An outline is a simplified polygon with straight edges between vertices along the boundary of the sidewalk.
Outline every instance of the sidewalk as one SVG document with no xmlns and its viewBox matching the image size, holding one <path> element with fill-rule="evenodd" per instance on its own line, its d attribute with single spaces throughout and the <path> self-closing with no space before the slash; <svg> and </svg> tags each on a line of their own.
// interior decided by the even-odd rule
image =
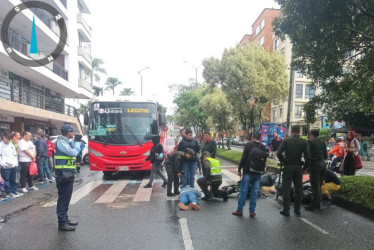
<svg viewBox="0 0 374 250">
<path fill-rule="evenodd" d="M 363 161 L 362 159 L 362 162 L 363 168 L 358 171 L 357 174 L 358 175 L 363 175 L 374 176 L 374 161 Z"/>
</svg>

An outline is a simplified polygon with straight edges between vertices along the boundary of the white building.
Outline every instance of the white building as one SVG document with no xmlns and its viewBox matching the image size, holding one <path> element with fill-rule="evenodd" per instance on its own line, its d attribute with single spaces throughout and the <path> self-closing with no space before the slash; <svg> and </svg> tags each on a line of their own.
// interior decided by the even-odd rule
<svg viewBox="0 0 374 250">
<path fill-rule="evenodd" d="M 59 133 L 59 128 L 65 123 L 70 123 L 81 131 L 81 125 L 75 110 L 73 106 L 77 105 L 77 99 L 87 99 L 92 97 L 92 89 L 86 74 L 91 68 L 90 42 L 91 44 L 91 28 L 87 23 L 84 16 L 90 13 L 84 0 L 43 0 L 48 4 L 56 9 L 65 21 L 67 28 L 67 40 L 62 52 L 50 63 L 45 66 L 33 67 L 25 66 L 17 62 L 10 57 L 2 44 L 0 44 L 0 133 L 6 131 L 21 131 L 28 130 L 34 133 L 40 128 L 53 135 Z M 45 9 L 36 7 L 32 9 L 28 8 L 17 13 L 10 23 L 8 33 L 10 45 L 16 53 L 24 58 L 32 60 L 47 57 L 56 48 L 61 36 L 60 30 L 54 16 Z M 0 0 L 0 19 L 1 29 L 6 31 L 7 27 L 2 25 L 9 12 L 21 3 L 34 2 L 31 0 Z M 30 43 L 33 18 L 35 19 L 38 49 L 38 54 L 30 54 Z"/>
<path fill-rule="evenodd" d="M 306 133 L 308 129 L 308 125 L 303 117 L 304 117 L 304 113 L 302 109 L 303 105 L 308 102 L 310 98 L 314 97 L 319 92 L 314 87 L 310 85 L 311 80 L 305 75 L 300 72 L 296 71 L 294 74 L 294 79 L 292 89 L 290 121 L 291 126 L 294 125 L 300 125 L 302 134 Z M 292 53 L 292 45 L 288 36 L 283 42 L 280 38 L 275 38 L 274 47 L 274 51 L 284 55 L 285 57 L 287 67 L 286 71 L 288 76 L 290 77 L 290 68 Z M 277 100 L 273 100 L 271 107 L 271 122 L 280 123 L 285 124 L 287 121 L 288 101 L 282 103 Z M 319 117 L 314 124 L 310 124 L 310 129 L 321 129 L 322 117 Z M 287 80 L 290 82 L 290 79 Z"/>
</svg>

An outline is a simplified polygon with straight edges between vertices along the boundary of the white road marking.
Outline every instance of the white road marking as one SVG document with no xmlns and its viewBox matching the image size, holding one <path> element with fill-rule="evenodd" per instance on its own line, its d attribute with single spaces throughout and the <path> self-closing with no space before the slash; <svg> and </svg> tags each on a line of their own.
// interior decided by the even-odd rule
<svg viewBox="0 0 374 250">
<path fill-rule="evenodd" d="M 315 229 L 323 234 L 328 235 L 329 233 L 313 223 L 306 219 L 301 217 L 300 220 L 309 225 Z"/>
<path fill-rule="evenodd" d="M 95 201 L 95 203 L 109 203 L 113 202 L 116 198 L 121 192 L 127 184 L 129 182 L 126 180 L 120 180 L 116 182 L 102 195 L 102 196 Z"/>
<path fill-rule="evenodd" d="M 143 179 L 139 187 L 137 192 L 134 197 L 133 202 L 150 201 L 150 199 L 152 192 L 152 188 L 144 188 L 144 187 L 148 182 L 149 184 L 149 179 Z"/>
<path fill-rule="evenodd" d="M 94 189 L 98 186 L 104 182 L 101 180 L 95 180 L 97 181 L 92 181 L 88 183 L 84 186 L 80 188 L 74 192 L 73 191 L 72 198 L 70 204 L 75 204 L 81 199 L 88 194 Z"/>
<path fill-rule="evenodd" d="M 236 182 L 240 180 L 240 177 L 237 175 L 228 170 L 224 169 L 221 170 L 223 174 L 224 174 L 232 180 L 234 180 Z"/>
<path fill-rule="evenodd" d="M 180 218 L 179 221 L 181 225 L 183 239 L 184 245 L 186 250 L 192 250 L 194 249 L 192 243 L 192 241 L 188 226 L 186 218 Z"/>
</svg>

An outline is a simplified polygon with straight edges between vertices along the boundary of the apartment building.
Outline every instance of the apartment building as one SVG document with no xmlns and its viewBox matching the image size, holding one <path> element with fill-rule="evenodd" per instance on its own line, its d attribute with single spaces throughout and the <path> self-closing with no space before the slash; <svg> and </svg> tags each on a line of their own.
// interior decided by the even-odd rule
<svg viewBox="0 0 374 250">
<path fill-rule="evenodd" d="M 92 31 L 84 16 L 91 14 L 84 0 L 44 0 L 42 1 L 56 9 L 66 23 L 67 29 L 67 41 L 61 53 L 55 56 L 54 60 L 44 66 L 34 67 L 22 65 L 9 56 L 4 47 L 0 43 L 0 133 L 6 131 L 22 131 L 27 130 L 33 133 L 40 129 L 50 134 L 55 135 L 60 133 L 59 128 L 66 123 L 70 123 L 82 133 L 81 126 L 75 106 L 78 99 L 87 99 L 92 97 L 92 89 L 88 81 L 91 68 L 91 56 L 90 48 Z M 61 32 L 54 16 L 47 10 L 38 6 L 33 0 L 1 0 L 0 5 L 0 21 L 1 29 L 8 33 L 10 45 L 14 52 L 26 59 L 33 60 L 46 57 L 51 54 L 58 45 L 61 37 Z M 12 20 L 8 28 L 3 25 L 4 20 L 10 11 L 23 3 L 33 2 L 33 8 L 27 8 L 17 13 Z M 37 40 L 37 52 L 30 53 L 30 43 L 32 35 L 33 19 L 35 23 L 35 29 Z"/>
</svg>

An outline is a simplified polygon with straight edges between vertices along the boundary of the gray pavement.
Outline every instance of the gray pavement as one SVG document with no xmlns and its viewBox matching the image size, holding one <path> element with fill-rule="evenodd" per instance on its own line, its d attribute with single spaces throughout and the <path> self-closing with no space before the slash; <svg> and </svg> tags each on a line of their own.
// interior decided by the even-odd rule
<svg viewBox="0 0 374 250">
<path fill-rule="evenodd" d="M 302 210 L 302 217 L 297 217 L 292 214 L 288 219 L 278 214 L 281 208 L 272 195 L 258 200 L 255 218 L 249 218 L 248 203 L 244 209 L 244 217 L 237 217 L 230 214 L 237 206 L 237 195 L 233 194 L 227 203 L 218 198 L 207 202 L 200 201 L 201 211 L 181 211 L 177 206 L 178 200 L 165 197 L 166 190 L 161 187 L 162 182 L 158 179 L 153 188 L 149 201 L 134 202 L 133 198 L 140 188 L 141 181 L 150 177 L 139 175 L 124 175 L 102 183 L 71 205 L 69 212 L 70 218 L 79 221 L 76 232 L 58 232 L 55 210 L 56 189 L 54 184 L 44 184 L 41 189 L 16 199 L 0 204 L 0 217 L 6 217 L 6 223 L 0 223 L 0 249 L 167 249 L 327 249 L 373 249 L 372 236 L 374 229 L 373 221 L 336 206 L 323 206 L 321 211 L 314 213 Z M 102 174 L 98 172 L 91 173 L 85 166 L 75 182 L 74 189 L 77 193 L 92 182 L 102 180 Z M 119 181 L 127 181 L 126 185 L 113 202 L 102 204 L 94 203 Z M 222 159 L 222 166 L 234 174 L 237 166 Z M 231 175 L 224 175 L 224 180 L 229 183 L 235 183 Z"/>
</svg>

